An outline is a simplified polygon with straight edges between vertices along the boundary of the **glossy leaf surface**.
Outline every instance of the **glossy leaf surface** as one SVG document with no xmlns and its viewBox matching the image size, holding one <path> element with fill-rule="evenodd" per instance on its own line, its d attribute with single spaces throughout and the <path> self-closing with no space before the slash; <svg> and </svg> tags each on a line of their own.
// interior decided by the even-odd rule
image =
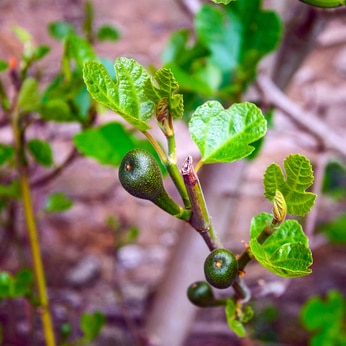
<svg viewBox="0 0 346 346">
<path fill-rule="evenodd" d="M 266 134 L 266 121 L 262 114 L 261 110 L 253 104 L 247 102 L 233 105 L 229 109 L 224 109 L 220 103 L 216 101 L 208 101 L 196 109 L 189 124 L 189 130 L 192 137 L 199 148 L 201 152 L 203 163 L 230 162 L 241 159 L 249 155 L 255 149 L 251 144 Z"/>
<path fill-rule="evenodd" d="M 89 92 L 94 99 L 100 103 L 108 107 L 121 116 L 134 127 L 143 132 L 151 127 L 147 122 L 154 113 L 154 103 L 145 96 L 144 91 L 145 84 L 149 76 L 144 68 L 132 59 L 122 58 L 118 58 L 115 63 L 114 67 L 116 75 L 116 83 L 112 80 L 106 69 L 102 64 L 95 61 L 90 61 L 84 64 L 83 76 Z"/>
<path fill-rule="evenodd" d="M 308 239 L 304 233 L 299 223 L 294 220 L 288 220 L 282 223 L 280 227 L 272 234 L 266 240 L 263 244 L 259 243 L 257 238 L 267 225 L 271 223 L 273 217 L 271 214 L 261 213 L 252 219 L 250 237 L 250 245 L 251 251 L 258 262 L 273 273 L 282 277 L 298 277 L 307 275 L 311 273 L 310 267 L 312 263 L 312 255 L 308 245 Z"/>
<path fill-rule="evenodd" d="M 269 166 L 265 172 L 264 177 L 264 187 L 265 191 L 264 193 L 267 198 L 272 201 L 275 196 L 276 190 L 280 191 L 284 197 L 287 205 L 287 212 L 291 214 L 303 216 L 310 211 L 311 208 L 314 204 L 316 197 L 317 196 L 313 193 L 305 191 L 312 185 L 314 178 L 311 163 L 307 158 L 299 154 L 295 154 L 287 157 L 284 162 L 286 177 L 282 171 L 280 166 L 274 163 Z"/>
</svg>

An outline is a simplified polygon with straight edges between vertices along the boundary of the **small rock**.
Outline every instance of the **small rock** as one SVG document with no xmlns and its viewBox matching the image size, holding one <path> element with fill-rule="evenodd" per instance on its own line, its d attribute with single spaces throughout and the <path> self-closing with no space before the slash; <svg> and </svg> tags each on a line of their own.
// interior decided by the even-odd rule
<svg viewBox="0 0 346 346">
<path fill-rule="evenodd" d="M 98 258 L 94 256 L 90 255 L 83 258 L 78 262 L 76 266 L 71 269 L 67 274 L 67 279 L 68 283 L 74 286 L 81 286 L 89 284 L 99 276 L 101 271 L 100 266 L 100 262 Z"/>
<path fill-rule="evenodd" d="M 130 244 L 122 247 L 118 250 L 118 259 L 121 264 L 126 268 L 129 269 L 133 269 L 137 267 L 143 262 L 145 255 L 145 251 L 139 246 L 134 244 Z"/>
</svg>

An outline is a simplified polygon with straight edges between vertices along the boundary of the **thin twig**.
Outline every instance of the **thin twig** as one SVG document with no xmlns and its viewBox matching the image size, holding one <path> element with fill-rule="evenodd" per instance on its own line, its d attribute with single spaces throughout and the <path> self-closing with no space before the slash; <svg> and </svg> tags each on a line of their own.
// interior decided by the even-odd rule
<svg viewBox="0 0 346 346">
<path fill-rule="evenodd" d="M 288 117 L 307 132 L 311 134 L 321 142 L 326 147 L 346 157 L 346 149 L 345 142 L 341 135 L 334 129 L 333 129 L 324 122 L 319 119 L 317 115 L 303 109 L 293 101 L 288 98 L 266 75 L 261 75 L 257 78 L 256 85 L 265 98 L 265 101 L 284 112 Z"/>
<path fill-rule="evenodd" d="M 55 178 L 68 166 L 79 156 L 79 154 L 76 148 L 73 148 L 68 156 L 65 160 L 65 161 L 60 164 L 57 168 L 46 175 L 40 178 L 39 178 L 31 183 L 30 185 L 31 189 L 41 187 L 45 185 Z"/>
</svg>

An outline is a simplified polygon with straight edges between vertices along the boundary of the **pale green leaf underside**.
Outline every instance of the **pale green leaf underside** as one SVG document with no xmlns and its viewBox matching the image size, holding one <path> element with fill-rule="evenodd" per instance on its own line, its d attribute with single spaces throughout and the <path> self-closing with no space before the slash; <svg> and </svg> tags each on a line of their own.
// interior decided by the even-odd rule
<svg viewBox="0 0 346 346">
<path fill-rule="evenodd" d="M 121 116 L 134 127 L 143 132 L 151 127 L 147 122 L 154 113 L 154 103 L 144 95 L 144 86 L 148 78 L 150 78 L 145 69 L 134 60 L 125 58 L 117 58 L 114 66 L 117 82 L 113 81 L 105 68 L 102 64 L 95 61 L 89 61 L 84 64 L 83 73 L 84 80 L 91 95 L 96 101 L 108 107 Z"/>
<path fill-rule="evenodd" d="M 190 134 L 200 150 L 203 163 L 230 162 L 241 159 L 249 155 L 255 149 L 251 144 L 266 134 L 266 121 L 260 109 L 253 104 L 246 102 L 232 105 L 229 109 L 224 109 L 220 103 L 216 101 L 209 101 L 197 108 L 191 119 L 189 126 Z"/>
<path fill-rule="evenodd" d="M 310 192 L 304 191 L 312 185 L 314 178 L 310 161 L 305 157 L 299 154 L 295 154 L 287 157 L 284 162 L 284 166 L 287 177 L 285 178 L 280 166 L 276 164 L 271 164 L 267 169 L 264 175 L 264 187 L 265 191 L 264 193 L 267 198 L 272 201 L 275 195 L 276 190 L 279 190 L 284 196 L 287 206 L 287 212 L 290 214 L 298 215 L 302 216 L 309 212 L 315 201 L 316 195 Z"/>
<path fill-rule="evenodd" d="M 257 238 L 266 225 L 267 222 L 271 223 L 273 215 L 262 213 L 252 219 L 251 227 L 250 244 L 251 251 L 259 263 L 273 273 L 282 277 L 299 277 L 307 275 L 311 273 L 310 267 L 313 261 L 311 251 L 308 245 L 308 239 L 304 233 L 299 223 L 294 220 L 288 220 L 283 223 L 278 230 L 273 233 L 262 245 L 258 243 Z"/>
</svg>

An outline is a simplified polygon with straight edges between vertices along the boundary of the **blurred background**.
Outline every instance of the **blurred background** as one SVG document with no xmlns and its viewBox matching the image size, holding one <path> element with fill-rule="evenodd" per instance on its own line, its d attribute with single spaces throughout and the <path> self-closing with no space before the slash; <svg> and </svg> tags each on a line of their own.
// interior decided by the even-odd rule
<svg viewBox="0 0 346 346">
<path fill-rule="evenodd" d="M 319 195 L 313 210 L 301 221 L 309 238 L 314 260 L 311 275 L 297 279 L 283 279 L 276 277 L 256 263 L 250 263 L 244 278 L 253 291 L 255 316 L 247 326 L 248 335 L 240 340 L 228 328 L 223 309 L 197 309 L 188 302 L 185 292 L 190 282 L 203 279 L 203 260 L 208 253 L 207 247 L 188 225 L 166 214 L 149 202 L 136 199 L 125 192 L 119 184 L 116 163 L 109 158 L 84 151 L 74 136 L 84 130 L 122 120 L 104 107 L 83 118 L 58 121 L 46 115 L 32 115 L 27 137 L 44 139 L 50 144 L 54 163 L 45 166 L 30 159 L 30 179 L 52 314 L 57 337 L 61 344 L 75 341 L 98 345 L 308 345 L 317 332 L 303 319 L 320 314 L 330 328 L 325 333 L 342 335 L 340 329 L 332 327 L 336 317 L 345 322 L 345 287 L 346 171 L 345 166 L 346 144 L 346 9 L 324 10 L 313 8 L 296 1 L 263 1 L 263 7 L 278 14 L 282 27 L 282 35 L 273 46 L 254 59 L 254 71 L 243 62 L 238 64 L 237 92 L 225 86 L 225 75 L 230 80 L 235 71 L 221 71 L 206 63 L 210 51 L 196 31 L 198 13 L 203 4 L 223 9 L 220 5 L 195 0 L 123 1 L 98 0 L 86 5 L 85 1 L 0 0 L 0 60 L 6 62 L 16 60 L 18 70 L 27 64 L 26 76 L 35 77 L 44 97 L 52 97 L 46 89 L 62 82 L 56 77 L 61 73 L 64 56 L 75 60 L 76 73 L 72 78 L 78 79 L 78 57 L 66 54 L 66 32 L 71 29 L 89 43 L 110 69 L 116 57 L 132 57 L 145 67 L 155 69 L 164 65 L 171 66 L 179 82 L 186 103 L 184 119 L 176 122 L 179 168 L 188 154 L 198 160 L 198 150 L 189 137 L 186 122 L 194 109 L 208 99 L 219 99 L 226 106 L 241 100 L 255 102 L 265 111 L 270 125 L 264 141 L 253 158 L 229 164 L 201 168 L 201 179 L 210 213 L 226 247 L 239 255 L 248 239 L 251 218 L 260 212 L 271 212 L 271 205 L 263 195 L 263 173 L 268 165 L 276 161 L 280 166 L 289 154 L 300 152 L 311 160 L 316 175 L 312 191 Z M 0 240 L 0 271 L 14 275 L 31 263 L 31 254 L 20 200 L 8 188 L 16 176 L 10 160 L 5 159 L 5 149 L 13 144 L 13 134 L 4 100 L 4 89 L 10 101 L 14 94 L 13 77 L 6 69 L 1 73 L 0 144 Z M 40 319 L 24 295 L 10 298 L 0 288 L 0 339 L 3 345 L 44 345 Z M 106 322 L 96 340 L 81 339 L 87 328 L 81 325 L 81 315 L 100 311 Z M 27 58 L 31 50 L 41 45 L 49 46 L 51 50 L 36 60 Z M 306 315 L 301 311 L 313 296 L 330 299 L 316 303 Z M 196 85 L 210 82 L 211 88 L 204 92 Z M 166 188 L 177 198 L 173 184 L 167 180 Z M 179 39 L 186 43 L 184 49 L 177 43 Z M 58 194 L 58 203 L 48 197 Z M 333 302 L 341 308 L 334 312 Z"/>
</svg>

